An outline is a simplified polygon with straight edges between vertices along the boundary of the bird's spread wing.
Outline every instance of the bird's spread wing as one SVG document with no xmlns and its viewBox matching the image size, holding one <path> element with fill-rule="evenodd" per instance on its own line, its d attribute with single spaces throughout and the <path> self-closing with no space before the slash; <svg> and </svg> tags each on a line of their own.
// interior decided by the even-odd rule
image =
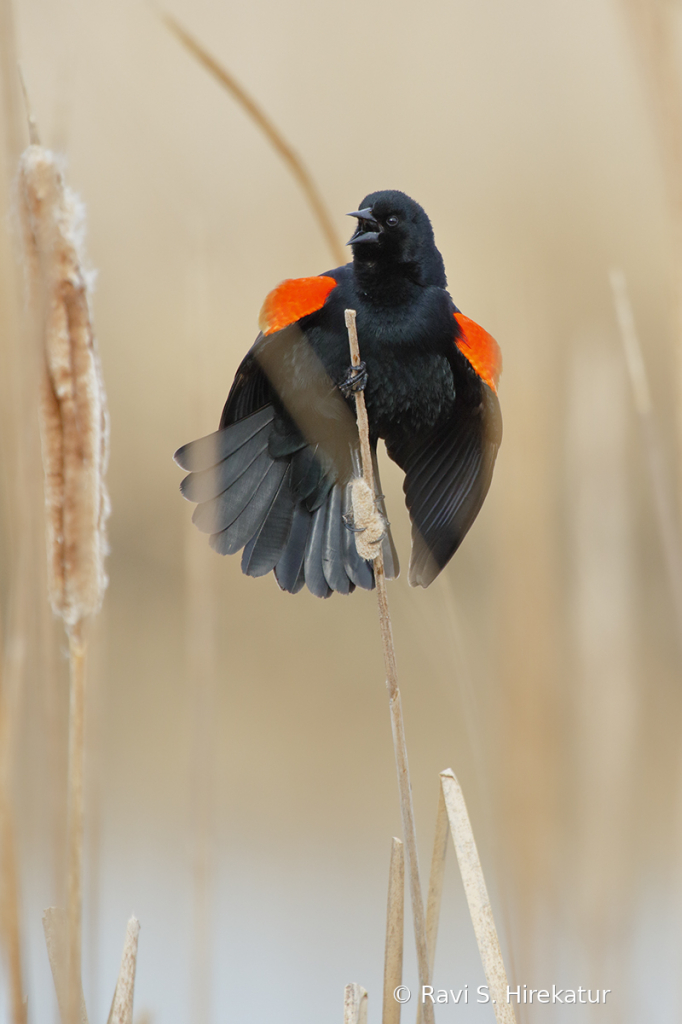
<svg viewBox="0 0 682 1024">
<path fill-rule="evenodd" d="M 176 461 L 190 473 L 181 486 L 184 496 L 199 503 L 192 518 L 201 531 L 209 533 L 211 546 L 221 554 L 232 554 L 243 547 L 242 571 L 256 577 L 273 570 L 282 589 L 296 593 L 305 583 L 316 596 L 327 597 L 334 591 L 348 594 L 357 586 L 370 589 L 375 585 L 371 566 L 358 555 L 352 534 L 345 524 L 351 512 L 350 489 L 354 455 L 358 448 L 357 421 L 297 325 L 261 334 L 240 367 L 223 412 L 219 431 L 183 447 L 176 454 Z M 389 537 L 384 545 L 388 576 L 397 575 L 397 560 Z"/>
<path fill-rule="evenodd" d="M 472 392 L 466 392 L 456 399 L 451 415 L 422 436 L 405 438 L 396 443 L 387 442 L 388 455 L 405 471 L 404 491 L 413 526 L 409 581 L 411 585 L 428 586 L 452 557 L 478 514 L 488 490 L 501 437 L 501 422 L 497 397 L 486 384 Z"/>
</svg>

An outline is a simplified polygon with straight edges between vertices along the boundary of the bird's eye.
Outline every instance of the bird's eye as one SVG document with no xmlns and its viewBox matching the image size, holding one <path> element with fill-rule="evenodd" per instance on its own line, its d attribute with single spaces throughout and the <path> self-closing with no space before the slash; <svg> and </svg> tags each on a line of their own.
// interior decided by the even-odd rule
<svg viewBox="0 0 682 1024">
<path fill-rule="evenodd" d="M 395 215 L 390 215 L 386 220 L 386 225 L 390 227 L 394 227 L 398 225 L 400 219 Z"/>
</svg>

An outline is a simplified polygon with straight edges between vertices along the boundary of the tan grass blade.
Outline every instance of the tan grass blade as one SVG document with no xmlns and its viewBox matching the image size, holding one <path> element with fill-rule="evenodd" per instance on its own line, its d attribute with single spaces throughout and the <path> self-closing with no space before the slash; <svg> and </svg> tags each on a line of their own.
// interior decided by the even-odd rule
<svg viewBox="0 0 682 1024">
<path fill-rule="evenodd" d="M 389 876 L 384 972 L 382 1024 L 400 1024 L 401 1005 L 394 997 L 395 990 L 402 982 L 404 931 L 404 847 L 400 839 L 394 837 L 392 843 Z"/>
<path fill-rule="evenodd" d="M 191 749 L 189 782 L 193 908 L 190 972 L 190 1002 L 194 1019 L 208 1023 L 212 1018 L 212 978 L 215 956 L 212 936 L 216 901 L 215 825 L 216 783 L 215 761 L 217 745 L 218 658 L 217 643 L 220 604 L 215 589 L 213 553 L 188 518 L 184 537 L 186 620 L 185 640 L 187 685 L 189 693 Z M 209 313 L 209 259 L 204 236 L 197 233 L 189 256 L 186 308 L 186 329 L 189 346 L 195 337 L 210 334 L 211 324 Z M 208 352 L 204 349 L 196 353 L 198 362 L 195 387 L 190 396 L 192 418 L 201 418 L 210 398 L 210 382 L 213 378 Z"/>
<path fill-rule="evenodd" d="M 610 273 L 610 280 L 617 319 L 625 354 L 628 372 L 633 391 L 635 405 L 639 420 L 652 487 L 657 521 L 667 569 L 678 626 L 678 641 L 682 644 L 682 543 L 670 483 L 670 475 L 666 470 L 662 448 L 658 434 L 655 416 L 643 354 L 637 331 L 624 273 L 614 268 Z"/>
<path fill-rule="evenodd" d="M 69 947 L 68 932 L 68 916 L 66 911 L 61 908 L 52 907 L 45 910 L 43 916 L 43 924 L 48 956 L 52 973 L 62 1024 L 66 1024 L 69 1017 L 69 988 L 68 965 Z M 88 1024 L 86 1009 L 82 989 L 80 993 L 80 1007 L 79 1024 Z"/>
<path fill-rule="evenodd" d="M 387 594 L 382 545 L 377 543 L 373 564 L 379 609 L 380 629 L 384 659 L 399 790 L 406 856 L 412 906 L 420 987 L 428 985 L 429 967 L 424 906 L 419 873 L 415 822 L 400 693 L 398 686 L 395 652 Z M 360 437 L 363 477 L 372 494 L 376 493 L 370 447 L 368 422 L 363 391 L 359 391 L 355 393 L 358 428 Z M 359 367 L 361 360 L 356 325 L 356 310 L 345 310 L 345 321 L 348 332 L 352 366 Z M 433 1004 L 424 1005 L 424 1017 L 426 1024 L 434 1024 Z"/>
<path fill-rule="evenodd" d="M 191 35 L 169 14 L 161 12 L 161 18 L 173 34 L 199 62 L 233 97 L 245 110 L 251 119 L 255 122 L 286 164 L 301 188 L 335 259 L 340 264 L 347 262 L 344 248 L 334 228 L 330 214 L 310 173 L 300 158 L 263 110 L 232 75 Z"/>
<path fill-rule="evenodd" d="M 463 794 L 453 771 L 449 768 L 440 774 L 443 795 L 452 836 L 475 934 L 488 985 L 490 997 L 498 1024 L 516 1024 L 514 1010 L 508 998 L 508 981 L 486 885 Z"/>
<path fill-rule="evenodd" d="M 3 325 L 0 365 L 3 386 L 1 431 L 4 444 L 2 484 L 5 494 L 14 496 L 12 512 L 8 502 L 4 514 L 17 519 L 15 558 L 3 565 L 3 573 L 10 586 L 2 616 L 4 621 L 0 642 L 0 956 L 5 962 L 7 1008 L 11 1024 L 26 1024 L 27 1008 L 24 993 L 24 965 L 22 945 L 20 875 L 16 827 L 18 809 L 13 794 L 13 775 L 25 678 L 26 620 L 35 621 L 34 595 L 30 591 L 28 563 L 33 557 L 35 535 L 26 527 L 25 506 L 28 490 L 24 485 L 30 475 L 26 426 L 28 417 L 24 380 L 17 372 L 17 356 L 20 351 L 20 293 L 14 256 L 8 234 L 4 231 L 0 240 L 0 315 Z M 13 7 L 9 0 L 0 0 L 0 108 L 2 112 L 2 155 L 0 159 L 0 206 L 6 210 L 17 160 L 24 142 L 24 129 L 16 59 L 16 38 Z M 3 643 L 5 633 L 9 639 L 6 652 Z"/>
<path fill-rule="evenodd" d="M 116 987 L 107 1024 L 133 1024 L 133 1005 L 139 932 L 140 928 L 139 921 L 133 916 L 128 920 L 121 963 Z"/>
<path fill-rule="evenodd" d="M 345 987 L 344 998 L 344 1024 L 367 1024 L 367 1006 L 368 998 L 366 990 L 356 983 L 350 983 Z"/>
<path fill-rule="evenodd" d="M 654 125 L 658 138 L 663 172 L 672 216 L 669 220 L 673 245 L 673 295 L 677 350 L 675 354 L 679 372 L 679 364 L 682 345 L 682 77 L 680 73 L 678 46 L 678 5 L 655 0 L 621 0 L 621 5 L 628 21 L 633 45 L 641 66 L 650 102 Z M 682 419 L 678 411 L 678 431 L 682 431 Z M 682 403 L 678 402 L 678 410 L 682 408 Z"/>
</svg>

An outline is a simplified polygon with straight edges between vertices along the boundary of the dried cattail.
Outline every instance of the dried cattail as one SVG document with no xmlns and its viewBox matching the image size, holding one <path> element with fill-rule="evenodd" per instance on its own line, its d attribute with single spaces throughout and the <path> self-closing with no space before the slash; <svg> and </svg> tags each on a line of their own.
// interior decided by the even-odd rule
<svg viewBox="0 0 682 1024">
<path fill-rule="evenodd" d="M 351 485 L 351 494 L 356 548 L 362 558 L 371 561 L 377 556 L 379 546 L 386 533 L 386 521 L 377 507 L 375 493 L 363 477 L 355 477 Z"/>
<path fill-rule="evenodd" d="M 82 871 L 84 820 L 83 771 L 85 694 L 85 646 L 81 622 L 99 610 L 107 583 L 104 567 L 106 551 L 105 525 L 110 509 L 104 482 L 108 450 L 108 423 L 104 391 L 88 301 L 93 276 L 86 271 L 83 255 L 83 208 L 74 194 L 66 187 L 58 158 L 38 144 L 31 144 L 20 159 L 18 179 L 18 204 L 30 312 L 43 345 L 44 358 L 40 400 L 40 423 L 45 485 L 49 597 L 54 611 L 63 619 L 69 638 L 70 664 L 70 691 L 68 797 L 68 884 L 67 947 L 61 1024 L 78 1024 L 82 1019 L 81 959 L 82 955 Z"/>
<path fill-rule="evenodd" d="M 54 612 L 62 617 L 68 630 L 99 609 L 107 582 L 104 566 L 106 551 L 105 526 L 110 506 L 104 482 L 108 451 L 108 421 L 104 391 L 88 302 L 93 276 L 86 271 L 83 256 L 83 205 L 65 184 L 60 163 L 54 154 L 38 145 L 30 145 L 23 154 L 19 163 L 18 202 L 30 310 L 37 316 L 45 357 L 40 404 L 41 437 L 45 478 L 49 595 Z"/>
</svg>

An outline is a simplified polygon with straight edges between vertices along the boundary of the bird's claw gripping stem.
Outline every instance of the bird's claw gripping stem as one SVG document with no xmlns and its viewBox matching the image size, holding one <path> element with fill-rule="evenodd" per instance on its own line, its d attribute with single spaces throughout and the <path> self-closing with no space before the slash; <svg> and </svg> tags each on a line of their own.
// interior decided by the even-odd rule
<svg viewBox="0 0 682 1024">
<path fill-rule="evenodd" d="M 350 367 L 344 380 L 338 385 L 339 389 L 345 398 L 349 398 L 354 393 L 365 390 L 368 378 L 366 364 L 360 361 L 359 365 Z"/>
<path fill-rule="evenodd" d="M 346 529 L 355 534 L 358 534 L 366 531 L 367 527 L 358 527 L 354 525 L 354 519 L 352 511 L 342 515 L 342 520 Z"/>
</svg>

